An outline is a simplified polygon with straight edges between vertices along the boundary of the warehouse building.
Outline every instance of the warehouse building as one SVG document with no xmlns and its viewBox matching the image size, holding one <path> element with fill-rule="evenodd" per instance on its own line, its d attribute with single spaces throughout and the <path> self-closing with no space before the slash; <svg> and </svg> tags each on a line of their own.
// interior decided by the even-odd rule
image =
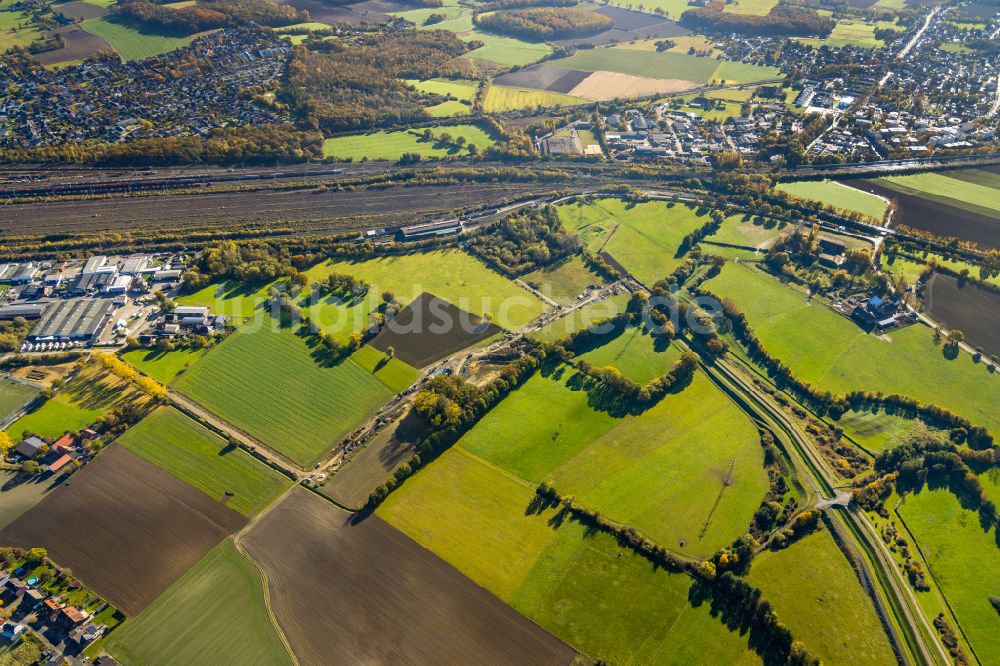
<svg viewBox="0 0 1000 666">
<path fill-rule="evenodd" d="M 0 321 L 8 321 L 20 317 L 26 319 L 39 319 L 44 312 L 48 304 L 41 303 L 35 304 L 14 304 L 5 306 L 0 309 Z"/>
<path fill-rule="evenodd" d="M 87 342 L 95 340 L 111 318 L 116 309 L 112 299 L 101 298 L 67 300 L 51 304 L 28 336 L 29 341 L 72 342 L 76 341 Z"/>
</svg>

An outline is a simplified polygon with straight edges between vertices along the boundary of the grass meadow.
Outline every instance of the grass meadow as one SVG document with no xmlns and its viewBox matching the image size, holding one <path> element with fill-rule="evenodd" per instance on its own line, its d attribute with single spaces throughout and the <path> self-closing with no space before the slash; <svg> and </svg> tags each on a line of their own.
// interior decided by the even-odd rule
<svg viewBox="0 0 1000 666">
<path fill-rule="evenodd" d="M 544 628 L 591 657 L 613 663 L 676 664 L 705 663 L 750 664 L 761 663 L 747 648 L 747 639 L 710 616 L 707 603 L 693 608 L 688 601 L 690 578 L 653 567 L 602 533 L 590 534 L 574 521 L 553 526 L 551 509 L 531 517 L 524 512 L 535 493 L 531 485 L 460 448 L 453 448 L 412 478 L 388 498 L 378 510 L 379 515 Z"/>
<path fill-rule="evenodd" d="M 645 384 L 668 371 L 680 357 L 681 353 L 676 346 L 668 346 L 656 341 L 644 326 L 629 326 L 623 332 L 599 346 L 577 356 L 596 367 L 612 366 L 621 371 L 624 376 L 640 384 Z"/>
<path fill-rule="evenodd" d="M 423 80 L 409 79 L 404 81 L 421 92 L 440 95 L 445 97 L 450 96 L 461 101 L 471 102 L 474 98 L 480 84 L 478 81 L 470 80 L 433 79 Z"/>
<path fill-rule="evenodd" d="M 560 106 L 572 106 L 589 103 L 586 99 L 569 95 L 542 90 L 490 84 L 484 97 L 483 108 L 488 113 L 499 113 L 509 111 L 542 107 L 548 108 Z"/>
<path fill-rule="evenodd" d="M 812 533 L 782 551 L 766 551 L 755 559 L 748 578 L 750 583 L 761 589 L 764 597 L 770 601 L 775 611 L 789 627 L 797 640 L 802 640 L 819 659 L 828 664 L 869 663 L 889 664 L 895 661 L 894 653 L 873 605 L 858 581 L 850 563 L 841 551 L 827 529 Z"/>
<path fill-rule="evenodd" d="M 709 221 L 708 215 L 701 215 L 691 206 L 656 201 L 636 204 L 613 198 L 604 198 L 591 203 L 573 203 L 560 206 L 558 210 L 562 224 L 580 236 L 587 249 L 594 253 L 607 252 L 639 280 L 650 284 L 669 275 L 685 258 L 677 254 L 683 238 Z"/>
<path fill-rule="evenodd" d="M 906 442 L 910 436 L 923 427 L 921 422 L 882 412 L 856 411 L 849 411 L 831 423 L 844 429 L 845 434 L 870 452 L 875 453 L 894 448 Z"/>
<path fill-rule="evenodd" d="M 323 141 L 323 157 L 358 160 L 366 157 L 371 160 L 398 160 L 406 153 L 418 153 L 424 158 L 439 158 L 469 154 L 468 147 L 460 149 L 451 145 L 441 144 L 437 139 L 444 133 L 450 134 L 453 138 L 464 137 L 469 145 L 475 145 L 481 151 L 494 143 L 492 137 L 478 125 L 466 124 L 434 127 L 431 130 L 435 138 L 429 140 L 422 138 L 422 133 L 415 130 L 385 131 L 328 138 Z"/>
<path fill-rule="evenodd" d="M 673 551 L 704 558 L 740 535 L 748 526 L 768 484 L 756 428 L 700 373 L 682 392 L 670 395 L 639 416 L 616 417 L 592 407 L 590 394 L 580 388 L 576 371 L 564 366 L 549 376 L 536 375 L 489 413 L 459 442 L 460 447 L 528 482 L 551 481 L 562 494 L 572 495 L 583 505 L 600 511 L 613 520 L 633 525 Z"/>
<path fill-rule="evenodd" d="M 242 429 L 302 466 L 310 466 L 346 434 L 362 422 L 390 397 L 393 392 L 349 358 L 329 367 L 313 356 L 313 351 L 295 329 L 278 326 L 269 316 L 261 321 L 241 328 L 215 347 L 174 383 L 176 389 L 235 426 Z"/>
<path fill-rule="evenodd" d="M 443 250 L 377 258 L 361 261 L 330 261 L 315 266 L 306 272 L 311 282 L 323 279 L 332 272 L 347 273 L 371 283 L 371 293 L 380 294 L 385 291 L 392 292 L 400 303 L 406 305 L 422 292 L 428 292 L 478 317 L 490 313 L 493 323 L 508 329 L 520 328 L 545 310 L 544 304 L 528 292 L 499 274 L 490 270 L 477 259 L 459 250 Z"/>
<path fill-rule="evenodd" d="M 544 267 L 523 275 L 522 279 L 536 288 L 547 297 L 562 305 L 569 305 L 576 302 L 578 296 L 584 292 L 590 285 L 600 285 L 604 283 L 603 279 L 588 268 L 579 256 L 575 255 L 555 265 Z"/>
<path fill-rule="evenodd" d="M 961 274 L 962 270 L 968 270 L 971 277 L 1000 287 L 1000 273 L 966 262 L 952 259 L 929 253 L 919 261 L 913 260 L 907 257 L 899 256 L 888 257 L 883 253 L 881 257 L 882 268 L 899 277 L 905 278 L 909 284 L 915 284 L 929 262 L 934 262 L 937 266 L 950 269 Z"/>
<path fill-rule="evenodd" d="M 891 176 L 880 179 L 879 182 L 904 192 L 927 196 L 940 200 L 946 200 L 960 208 L 974 207 L 987 209 L 996 215 L 1000 210 L 1000 197 L 998 193 L 1000 185 L 995 184 L 991 186 L 988 182 L 975 182 L 969 179 L 953 177 L 944 173 L 921 173 L 901 176 Z"/>
<path fill-rule="evenodd" d="M 629 294 L 619 294 L 597 302 L 589 304 L 574 311 L 570 314 L 547 324 L 537 331 L 531 333 L 531 337 L 543 342 L 552 342 L 564 337 L 569 334 L 595 324 L 599 321 L 620 314 L 625 311 L 629 300 Z"/>
<path fill-rule="evenodd" d="M 47 438 L 58 438 L 67 431 L 78 431 L 87 427 L 116 407 L 139 396 L 138 390 L 126 382 L 91 364 L 85 368 L 39 408 L 17 420 L 8 430 L 13 440 L 17 442 L 28 432 Z"/>
<path fill-rule="evenodd" d="M 122 358 L 145 374 L 164 384 L 169 384 L 198 361 L 207 352 L 209 348 L 196 349 L 189 347 L 185 347 L 166 352 L 161 352 L 154 349 L 136 349 L 128 351 L 122 354 Z"/>
<path fill-rule="evenodd" d="M 704 240 L 710 243 L 718 243 L 764 249 L 771 245 L 786 227 L 787 223 L 768 218 L 744 216 L 733 216 L 725 220 L 717 231 Z M 715 254 L 715 247 L 705 250 Z"/>
<path fill-rule="evenodd" d="M 254 459 L 238 447 L 228 447 L 226 440 L 173 408 L 161 407 L 124 433 L 118 440 L 121 445 L 216 500 L 223 501 L 230 508 L 246 516 L 253 516 L 266 507 L 291 485 L 290 480 Z"/>
<path fill-rule="evenodd" d="M 780 183 L 774 188 L 798 198 L 817 201 L 849 211 L 858 212 L 880 220 L 883 219 L 888 208 L 888 202 L 881 197 L 847 186 L 835 181 L 825 179 L 820 181 L 801 181 Z"/>
<path fill-rule="evenodd" d="M 387 388 L 395 394 L 413 385 L 419 375 L 419 371 L 397 358 L 390 358 L 384 353 L 369 345 L 365 345 L 351 356 L 350 360 L 372 375 Z"/>
<path fill-rule="evenodd" d="M 171 51 L 185 46 L 197 36 L 175 36 L 155 33 L 138 27 L 121 19 L 109 17 L 84 20 L 80 26 L 88 32 L 104 39 L 118 52 L 125 61 L 139 60 Z"/>
<path fill-rule="evenodd" d="M 220 663 L 286 665 L 294 664 L 268 614 L 263 578 L 253 563 L 240 553 L 231 539 L 226 539 L 204 556 L 199 562 L 140 614 L 127 622 L 106 639 L 104 647 L 118 663 L 130 666 L 151 663 L 181 666 L 208 666 Z"/>
<path fill-rule="evenodd" d="M 919 492 L 906 494 L 896 511 L 915 538 L 935 580 L 946 597 L 981 664 L 1000 663 L 1000 614 L 990 605 L 989 596 L 1000 592 L 1000 539 L 994 526 L 988 534 L 982 528 L 977 513 L 963 508 L 957 498 L 947 489 L 925 489 Z"/>
<path fill-rule="evenodd" d="M 933 334 L 929 327 L 919 324 L 897 330 L 882 338 L 867 334 L 852 321 L 830 310 L 818 302 L 809 302 L 802 293 L 751 267 L 728 263 L 719 276 L 705 283 L 705 287 L 718 296 L 731 298 L 737 302 L 766 349 L 788 366 L 798 378 L 840 395 L 852 390 L 866 390 L 905 394 L 921 401 L 944 406 L 989 429 L 995 434 L 1000 434 L 1000 412 L 995 408 L 1000 402 L 1000 379 L 963 352 L 949 361 L 941 348 L 933 344 Z"/>
<path fill-rule="evenodd" d="M 209 307 L 212 312 L 216 314 L 245 319 L 253 317 L 260 310 L 264 308 L 268 297 L 268 291 L 272 283 L 261 286 L 251 285 L 234 281 L 214 283 L 194 292 L 180 295 L 175 301 L 180 305 Z"/>
</svg>

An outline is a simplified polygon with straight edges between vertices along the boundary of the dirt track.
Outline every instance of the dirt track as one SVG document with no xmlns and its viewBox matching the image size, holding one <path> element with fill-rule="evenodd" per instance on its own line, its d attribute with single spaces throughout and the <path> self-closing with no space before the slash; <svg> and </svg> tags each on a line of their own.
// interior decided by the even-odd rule
<svg viewBox="0 0 1000 666">
<path fill-rule="evenodd" d="M 303 489 L 295 488 L 241 537 L 241 543 L 267 574 L 274 613 L 302 666 L 337 663 L 514 664 L 569 664 L 575 656 L 574 650 L 523 617 L 429 551 L 374 516 L 354 526 L 349 524 L 352 515 Z"/>
<path fill-rule="evenodd" d="M 67 482 L 49 493 L 45 499 L 0 532 L 0 544 L 25 548 L 43 546 L 58 565 L 67 567 L 89 587 L 130 617 L 136 615 L 197 562 L 212 547 L 246 523 L 246 518 L 114 443 Z"/>
</svg>

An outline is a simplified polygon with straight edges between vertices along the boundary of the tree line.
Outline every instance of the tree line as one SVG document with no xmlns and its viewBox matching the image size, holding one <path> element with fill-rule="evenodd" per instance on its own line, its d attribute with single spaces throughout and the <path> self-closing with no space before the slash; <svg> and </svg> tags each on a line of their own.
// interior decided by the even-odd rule
<svg viewBox="0 0 1000 666">
<path fill-rule="evenodd" d="M 475 235 L 468 243 L 468 247 L 485 261 L 496 265 L 509 274 L 520 275 L 567 258 L 579 250 L 580 242 L 577 236 L 563 228 L 556 207 L 546 206 L 540 209 L 533 209 L 512 214 L 490 225 L 482 232 Z"/>
<path fill-rule="evenodd" d="M 724 11 L 724 2 L 714 1 L 702 7 L 695 7 L 687 10 L 682 14 L 680 23 L 686 27 L 714 34 L 733 34 L 767 36 L 816 36 L 825 37 L 831 33 L 835 25 L 835 21 L 829 17 L 821 15 L 814 10 L 802 7 L 786 5 L 778 5 L 765 15 L 740 14 Z"/>
<path fill-rule="evenodd" d="M 174 33 L 188 35 L 207 30 L 255 24 L 277 27 L 309 21 L 309 12 L 296 10 L 291 5 L 279 4 L 273 0 L 206 0 L 196 5 L 174 8 L 146 0 L 120 0 L 110 8 L 115 15 Z"/>
<path fill-rule="evenodd" d="M 545 41 L 581 37 L 591 35 L 611 29 L 615 23 L 610 17 L 592 12 L 568 7 L 535 7 L 505 11 L 499 11 L 483 15 L 476 14 L 475 19 L 477 25 L 495 32 L 533 41 Z"/>
</svg>

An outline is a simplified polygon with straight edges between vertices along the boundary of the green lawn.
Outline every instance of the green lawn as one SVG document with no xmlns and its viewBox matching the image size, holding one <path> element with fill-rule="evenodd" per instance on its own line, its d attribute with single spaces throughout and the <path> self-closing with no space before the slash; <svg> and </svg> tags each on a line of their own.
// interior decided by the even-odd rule
<svg viewBox="0 0 1000 666">
<path fill-rule="evenodd" d="M 294 663 L 270 619 L 267 609 L 262 576 L 253 564 L 239 552 L 231 540 L 227 539 L 218 545 L 138 616 L 128 621 L 108 637 L 104 646 L 121 665 L 134 666 L 151 663 L 182 666 L 226 664 L 246 664 L 289 665 Z"/>
<path fill-rule="evenodd" d="M 426 111 L 434 118 L 446 118 L 458 116 L 467 115 L 471 113 L 471 105 L 458 101 L 450 100 L 438 104 L 426 107 Z"/>
<path fill-rule="evenodd" d="M 586 266 L 581 258 L 577 256 L 573 256 L 554 265 L 544 267 L 523 275 L 523 280 L 534 286 L 547 297 L 562 305 L 569 305 L 576 302 L 577 298 L 590 285 L 604 285 L 604 280 Z"/>
<path fill-rule="evenodd" d="M 247 516 L 253 516 L 266 507 L 291 485 L 290 480 L 259 462 L 239 448 L 227 448 L 226 440 L 179 412 L 169 407 L 161 407 L 124 433 L 118 440 L 123 446 L 216 500 L 225 501 L 227 506 Z"/>
<path fill-rule="evenodd" d="M 575 522 L 566 522 L 556 529 L 550 522 L 551 510 L 529 517 L 524 512 L 534 493 L 529 485 L 459 448 L 450 450 L 395 491 L 378 510 L 378 514 L 526 616 L 591 657 L 620 664 L 760 663 L 756 655 L 747 652 L 747 639 L 710 616 L 708 603 L 693 608 L 688 601 L 689 577 L 656 569 L 603 533 L 589 535 Z"/>
<path fill-rule="evenodd" d="M 88 32 L 104 39 L 113 46 L 125 61 L 139 60 L 171 51 L 187 45 L 195 36 L 180 37 L 156 33 L 146 28 L 141 28 L 120 18 L 103 17 L 83 21 L 80 26 Z"/>
<path fill-rule="evenodd" d="M 302 466 L 312 465 L 345 435 L 360 424 L 392 395 L 390 390 L 349 358 L 331 367 L 313 357 L 311 348 L 295 329 L 278 326 L 269 316 L 260 322 L 244 326 L 214 348 L 175 382 L 175 388 L 232 424 L 242 429 Z"/>
<path fill-rule="evenodd" d="M 537 331 L 532 333 L 531 337 L 544 342 L 551 342 L 563 338 L 569 334 L 595 324 L 599 321 L 624 313 L 630 298 L 628 294 L 621 294 L 587 305 L 574 311 L 570 314 L 547 324 Z"/>
<path fill-rule="evenodd" d="M 849 319 L 833 312 L 818 302 L 809 302 L 802 293 L 782 284 L 774 278 L 748 266 L 728 263 L 719 276 L 706 283 L 705 287 L 720 297 L 729 297 L 737 302 L 766 349 L 790 368 L 798 378 L 840 395 L 854 389 L 906 394 L 924 402 L 945 406 L 975 423 L 989 428 L 995 434 L 1000 434 L 1000 377 L 988 373 L 983 364 L 975 364 L 970 355 L 963 352 L 954 360 L 946 360 L 941 348 L 934 345 L 930 328 L 919 324 L 892 332 L 886 340 L 867 334 Z"/>
<path fill-rule="evenodd" d="M 881 183 L 904 192 L 915 193 L 949 201 L 961 208 L 972 206 L 989 210 L 995 215 L 1000 212 L 1000 188 L 966 179 L 949 176 L 945 173 L 921 173 L 903 176 L 891 176 L 880 179 Z"/>
<path fill-rule="evenodd" d="M 695 208 L 682 204 L 672 204 L 657 201 L 635 204 L 612 198 L 604 198 L 592 204 L 573 203 L 560 206 L 558 210 L 562 224 L 580 236 L 588 250 L 595 253 L 607 252 L 638 279 L 649 284 L 666 277 L 685 260 L 677 254 L 683 238 L 709 221 L 707 215 L 698 215 Z"/>
<path fill-rule="evenodd" d="M 977 657 L 983 664 L 1000 663 L 1000 614 L 990 605 L 989 596 L 1000 596 L 1000 554 L 995 526 L 989 533 L 983 531 L 977 514 L 961 507 L 958 499 L 947 489 L 926 490 L 906 495 L 897 511 L 916 539 L 934 577 L 952 608 Z"/>
<path fill-rule="evenodd" d="M 450 96 L 462 101 L 471 102 L 474 98 L 479 85 L 479 81 L 469 80 L 434 79 L 422 80 L 409 79 L 404 81 L 421 92 L 440 95 L 445 97 Z"/>
<path fill-rule="evenodd" d="M 813 200 L 849 211 L 854 211 L 882 220 L 888 208 L 888 202 L 881 197 L 829 180 L 820 181 L 803 181 L 780 183 L 776 185 L 776 189 L 802 199 Z"/>
<path fill-rule="evenodd" d="M 856 574 L 828 531 L 824 529 L 805 537 L 788 548 L 777 552 L 767 551 L 755 559 L 748 581 L 762 590 L 764 596 L 773 606 L 775 611 L 789 627 L 797 640 L 803 640 L 814 654 L 827 664 L 865 663 L 890 664 L 895 662 L 894 653 L 873 605 L 858 581 Z"/>
<path fill-rule="evenodd" d="M 776 67 L 763 66 L 732 61 L 721 61 L 713 77 L 720 82 L 729 84 L 740 83 L 747 83 L 778 78 L 783 78 L 781 71 Z"/>
<path fill-rule="evenodd" d="M 397 393 L 411 386 L 417 379 L 419 371 L 397 358 L 389 358 L 382 352 L 366 344 L 351 356 L 351 360 L 366 371 L 370 373 L 391 391 Z"/>
<path fill-rule="evenodd" d="M 37 394 L 38 390 L 31 386 L 4 377 L 0 377 L 0 421 L 13 413 Z"/>
<path fill-rule="evenodd" d="M 213 313 L 230 317 L 245 318 L 253 317 L 258 311 L 264 308 L 268 297 L 268 291 L 272 282 L 260 287 L 234 281 L 211 284 L 197 291 L 179 296 L 175 301 L 180 305 L 209 307 Z"/>
<path fill-rule="evenodd" d="M 550 108 L 560 106 L 571 106 L 589 103 L 586 99 L 569 95 L 540 90 L 490 84 L 485 95 L 483 105 L 484 111 L 491 113 L 497 113 L 514 110 L 527 109 L 533 109 L 539 107 Z"/>
<path fill-rule="evenodd" d="M 734 216 L 725 220 L 717 232 L 707 237 L 705 241 L 756 248 L 767 248 L 782 232 L 786 226 L 785 222 L 778 222 L 770 218 L 762 218 L 758 216 L 746 219 L 742 216 Z M 707 252 L 715 253 L 717 249 L 706 247 Z"/>
<path fill-rule="evenodd" d="M 561 493 L 574 496 L 579 502 L 617 521 L 634 525 L 668 548 L 694 556 L 705 557 L 731 542 L 746 530 L 768 485 L 757 430 L 701 373 L 681 393 L 669 395 L 642 415 L 617 418 L 589 406 L 589 393 L 578 389 L 574 370 L 564 367 L 551 376 L 536 375 L 485 416 L 460 442 L 459 446 L 530 482 L 552 481 Z"/>
<path fill-rule="evenodd" d="M 536 62 L 552 53 L 552 47 L 545 43 L 536 43 L 523 41 L 515 38 L 502 36 L 474 29 L 469 32 L 460 35 L 463 40 L 469 41 L 474 40 L 483 42 L 483 46 L 461 56 L 466 59 L 481 60 L 507 67 L 522 66 Z"/>
<path fill-rule="evenodd" d="M 600 346 L 580 354 L 580 358 L 597 367 L 612 366 L 621 371 L 623 375 L 640 384 L 645 384 L 669 370 L 680 357 L 680 351 L 674 346 L 664 346 L 662 342 L 656 342 L 644 326 L 629 326 L 619 335 L 607 340 Z"/>
<path fill-rule="evenodd" d="M 830 422 L 842 428 L 846 434 L 872 453 L 876 453 L 893 448 L 906 442 L 910 436 L 921 427 L 921 422 L 904 418 L 883 412 L 851 411 Z"/>
<path fill-rule="evenodd" d="M 464 137 L 469 145 L 476 145 L 480 151 L 495 143 L 488 133 L 477 125 L 467 124 L 463 125 L 441 126 L 431 128 L 435 139 L 427 140 L 422 137 L 422 130 L 384 131 L 324 139 L 323 156 L 359 160 L 366 157 L 371 160 L 398 160 L 405 153 L 417 153 L 426 158 L 436 158 L 469 155 L 468 148 L 459 149 L 451 145 L 440 144 L 436 139 L 446 132 L 454 138 Z"/>
<path fill-rule="evenodd" d="M 47 438 L 58 438 L 67 431 L 78 431 L 89 426 L 112 409 L 134 398 L 138 392 L 121 380 L 91 365 L 83 370 L 41 407 L 17 420 L 8 430 L 13 440 L 18 442 L 26 431 Z"/>
<path fill-rule="evenodd" d="M 199 360 L 208 350 L 207 348 L 197 349 L 186 347 L 167 352 L 145 349 L 137 349 L 128 351 L 122 354 L 122 358 L 145 374 L 164 384 L 169 384 Z"/>
<path fill-rule="evenodd" d="M 322 279 L 332 272 L 347 273 L 363 279 L 372 284 L 370 294 L 380 294 L 385 291 L 392 292 L 400 303 L 407 304 L 422 292 L 428 292 L 476 315 L 490 314 L 494 323 L 505 328 L 514 329 L 521 327 L 544 311 L 544 304 L 528 292 L 487 267 L 472 256 L 458 250 L 442 250 L 431 252 L 421 252 L 391 257 L 383 257 L 360 261 L 330 261 L 315 266 L 306 272 L 311 281 Z"/>
</svg>

